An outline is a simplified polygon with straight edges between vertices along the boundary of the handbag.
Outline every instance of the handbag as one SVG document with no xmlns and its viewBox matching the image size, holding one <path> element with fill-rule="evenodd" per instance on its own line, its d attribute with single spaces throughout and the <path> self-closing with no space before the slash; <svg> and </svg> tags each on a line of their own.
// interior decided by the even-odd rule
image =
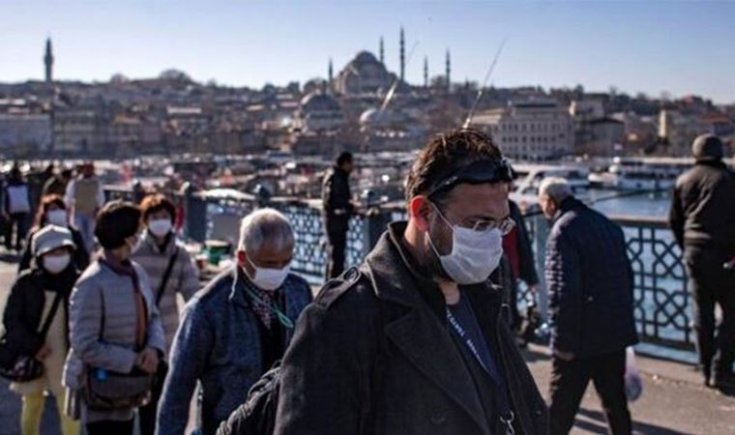
<svg viewBox="0 0 735 435">
<path fill-rule="evenodd" d="M 148 374 L 136 368 L 132 372 L 127 374 L 110 371 L 100 368 L 87 367 L 83 378 L 82 397 L 88 409 L 96 411 L 110 411 L 120 409 L 128 409 L 144 406 L 150 401 L 152 388 L 155 380 L 155 375 Z M 99 340 L 103 342 L 103 335 L 105 327 L 105 310 L 104 293 L 101 293 L 102 301 L 102 320 Z M 136 347 L 136 351 L 142 350 L 143 345 L 139 342 Z M 133 278 L 133 284 L 137 289 L 137 284 Z"/>
<path fill-rule="evenodd" d="M 8 343 L 5 337 L 0 343 L 0 376 L 14 382 L 28 382 L 39 378 L 43 375 L 44 371 L 42 362 L 36 359 L 34 355 L 28 355 L 18 354 L 12 349 L 12 345 Z M 41 342 L 45 342 L 46 337 L 50 328 L 51 324 L 60 305 L 63 296 L 59 291 L 55 297 L 51 309 L 44 322 L 40 332 Z"/>
</svg>

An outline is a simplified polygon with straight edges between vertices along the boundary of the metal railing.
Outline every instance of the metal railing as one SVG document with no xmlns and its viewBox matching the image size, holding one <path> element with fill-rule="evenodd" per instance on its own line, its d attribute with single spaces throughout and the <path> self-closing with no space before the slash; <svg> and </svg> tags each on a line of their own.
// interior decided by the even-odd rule
<svg viewBox="0 0 735 435">
<path fill-rule="evenodd" d="M 690 311 L 690 297 L 687 291 L 687 278 L 682 262 L 682 256 L 665 221 L 635 217 L 610 217 L 623 228 L 626 238 L 628 253 L 635 276 L 635 316 L 641 341 L 677 349 L 694 350 Z M 292 270 L 315 284 L 322 283 L 326 266 L 326 245 L 320 208 L 318 203 L 289 199 L 274 198 L 267 205 L 282 211 L 289 219 L 297 237 Z M 213 234 L 216 215 L 228 213 L 241 218 L 259 205 L 254 197 L 235 199 L 210 198 L 202 194 L 188 194 L 183 197 L 186 220 L 184 236 L 202 243 Z M 354 216 L 350 222 L 346 255 L 348 267 L 359 264 L 381 235 L 389 222 L 405 218 L 405 211 L 397 208 L 374 207 L 367 214 Z M 542 216 L 534 216 L 526 219 L 536 257 L 540 280 L 539 306 L 544 316 L 548 307 L 548 296 L 544 290 L 543 271 L 548 224 Z M 237 228 L 231 228 L 232 236 L 237 238 Z M 115 197 L 127 197 L 116 191 Z"/>
</svg>

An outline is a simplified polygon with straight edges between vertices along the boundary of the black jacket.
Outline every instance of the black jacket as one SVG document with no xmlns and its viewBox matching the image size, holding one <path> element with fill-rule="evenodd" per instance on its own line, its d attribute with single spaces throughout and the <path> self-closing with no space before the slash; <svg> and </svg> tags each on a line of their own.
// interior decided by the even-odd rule
<svg viewBox="0 0 735 435">
<path fill-rule="evenodd" d="M 327 174 L 324 179 L 322 189 L 322 199 L 324 212 L 327 220 L 348 220 L 353 211 L 353 207 L 351 201 L 351 193 L 349 183 L 349 173 L 338 167 L 333 167 Z"/>
<path fill-rule="evenodd" d="M 510 215 L 515 223 L 518 230 L 518 243 L 520 263 L 519 278 L 525 282 L 529 286 L 537 285 L 539 281 L 533 252 L 530 237 L 527 228 L 525 224 L 525 220 L 519 207 L 514 201 L 509 201 Z"/>
<path fill-rule="evenodd" d="M 677 180 L 672 199 L 669 221 L 676 240 L 681 248 L 685 245 L 712 246 L 735 251 L 735 175 L 721 162 L 698 162 L 694 167 L 680 176 Z"/>
<path fill-rule="evenodd" d="M 573 197 L 563 200 L 547 241 L 545 270 L 547 286 L 549 290 L 551 319 L 553 323 L 552 336 L 552 345 L 555 350 L 574 353 L 578 357 L 592 356 L 620 350 L 638 342 L 633 315 L 634 303 L 633 297 L 634 277 L 626 251 L 626 245 L 622 229 L 603 215 L 593 210 Z"/>
<path fill-rule="evenodd" d="M 450 334 L 446 323 L 444 298 L 436 284 L 421 274 L 401 243 L 406 223 L 392 224 L 359 269 L 350 269 L 340 279 L 329 282 L 299 320 L 291 346 L 284 357 L 275 435 L 434 434 L 489 435 L 497 431 L 484 417 L 486 413 L 468 368 Z M 506 381 L 516 417 L 517 434 L 547 434 L 547 413 L 545 405 L 505 323 L 500 314 L 500 293 L 484 284 L 465 288 L 489 346 L 493 349 Z"/>
<path fill-rule="evenodd" d="M 52 276 L 39 268 L 32 268 L 21 273 L 13 285 L 4 313 L 3 322 L 6 333 L 5 338 L 7 343 L 19 355 L 34 355 L 43 345 L 43 339 L 38 332 L 41 326 L 46 297 L 45 291 L 61 292 L 64 298 L 63 308 L 68 315 L 69 296 L 79 275 L 78 271 L 71 264 L 70 267 L 59 275 Z"/>
<path fill-rule="evenodd" d="M 77 270 L 84 271 L 90 263 L 90 256 L 86 249 L 86 245 L 80 232 L 76 229 L 72 227 L 69 227 L 75 247 L 75 248 L 72 258 L 73 263 Z M 30 268 L 33 262 L 32 249 L 32 240 L 34 236 L 39 230 L 37 227 L 28 234 L 23 252 L 19 263 L 18 272 L 20 273 Z"/>
</svg>

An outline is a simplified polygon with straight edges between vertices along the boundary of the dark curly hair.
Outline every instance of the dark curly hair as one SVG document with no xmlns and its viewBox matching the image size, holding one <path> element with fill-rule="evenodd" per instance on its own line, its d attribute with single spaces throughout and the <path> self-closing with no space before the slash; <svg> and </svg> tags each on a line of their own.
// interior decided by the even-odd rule
<svg viewBox="0 0 735 435">
<path fill-rule="evenodd" d="M 490 136 L 476 130 L 461 129 L 442 134 L 433 138 L 420 153 L 407 176 L 405 190 L 407 202 L 416 196 L 428 194 L 443 180 L 458 169 L 479 160 L 495 160 L 499 161 L 503 159 L 502 153 Z M 441 191 L 434 194 L 433 199 L 439 203 L 449 191 Z"/>
</svg>

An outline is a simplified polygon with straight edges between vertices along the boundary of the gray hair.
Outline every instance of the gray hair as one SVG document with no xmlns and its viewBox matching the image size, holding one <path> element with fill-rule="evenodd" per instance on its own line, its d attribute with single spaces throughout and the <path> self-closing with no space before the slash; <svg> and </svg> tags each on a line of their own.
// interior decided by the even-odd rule
<svg viewBox="0 0 735 435">
<path fill-rule="evenodd" d="M 295 240 L 292 228 L 288 220 L 283 214 L 276 210 L 271 208 L 263 208 L 252 212 L 242 219 L 240 231 L 240 237 L 238 246 L 238 250 L 250 253 L 259 250 L 263 243 L 267 242 L 275 245 L 275 249 L 279 250 L 293 244 Z"/>
<path fill-rule="evenodd" d="M 560 177 L 548 177 L 543 179 L 538 190 L 539 196 L 547 196 L 558 204 L 567 198 L 573 196 L 573 193 L 567 179 Z"/>
</svg>

